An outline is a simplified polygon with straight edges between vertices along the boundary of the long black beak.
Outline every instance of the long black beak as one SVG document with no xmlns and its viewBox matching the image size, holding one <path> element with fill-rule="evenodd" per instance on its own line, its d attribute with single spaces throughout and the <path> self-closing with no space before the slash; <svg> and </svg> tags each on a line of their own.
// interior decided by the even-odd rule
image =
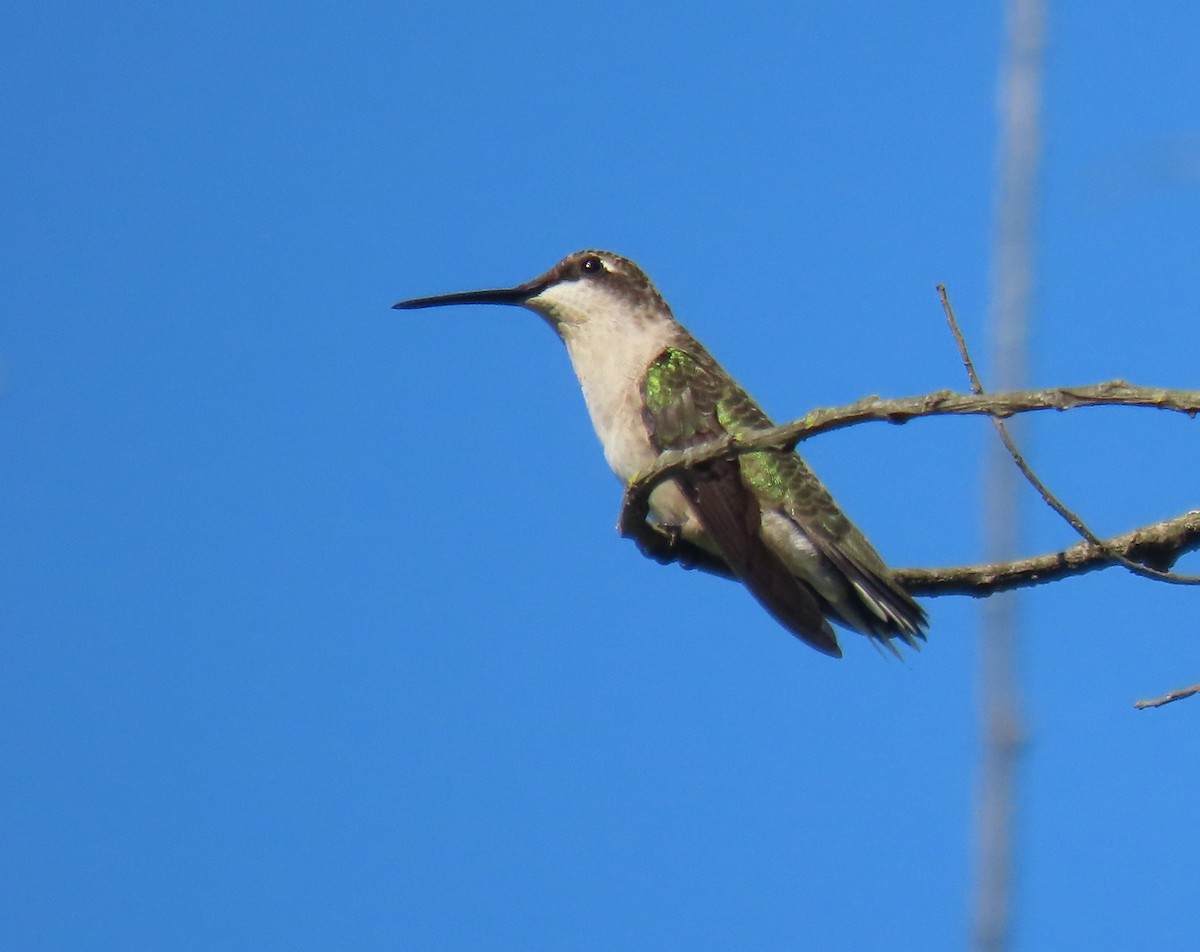
<svg viewBox="0 0 1200 952">
<path fill-rule="evenodd" d="M 486 304 L 521 305 L 545 289 L 547 283 L 540 278 L 508 289 L 495 289 L 461 292 L 402 301 L 393 305 L 393 309 L 416 309 L 461 304 Z"/>
</svg>

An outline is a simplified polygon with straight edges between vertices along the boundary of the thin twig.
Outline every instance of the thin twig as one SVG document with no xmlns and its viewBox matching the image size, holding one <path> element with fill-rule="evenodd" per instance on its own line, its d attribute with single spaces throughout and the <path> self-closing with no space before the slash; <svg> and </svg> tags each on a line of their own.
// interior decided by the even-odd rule
<svg viewBox="0 0 1200 952">
<path fill-rule="evenodd" d="M 984 393 L 981 381 L 977 373 L 969 353 L 966 342 L 956 318 L 948 296 L 948 292 L 944 284 L 938 283 L 936 287 L 942 306 L 966 372 L 970 381 L 972 392 L 979 395 Z"/>
<path fill-rule="evenodd" d="M 1047 504 L 1075 529 L 1077 533 L 1094 546 L 1103 546 L 1102 540 L 1085 524 L 1080 516 L 1066 506 L 1044 483 L 1034 472 L 1017 446 L 1003 421 L 993 416 L 992 422 L 1005 448 L 1022 474 Z M 982 395 L 984 390 L 957 321 L 945 285 L 938 284 L 937 289 L 944 312 L 970 380 L 973 393 Z M 1113 552 L 1113 560 L 1135 574 L 1151 579 L 1178 584 L 1200 584 L 1200 576 L 1160 571 L 1130 560 L 1119 552 Z"/>
<path fill-rule="evenodd" d="M 1193 696 L 1200 693 L 1200 683 L 1187 688 L 1172 691 L 1165 695 L 1155 699 L 1138 701 L 1134 703 L 1134 707 L 1140 710 L 1149 708 L 1160 707 L 1164 705 L 1175 701 Z"/>
</svg>

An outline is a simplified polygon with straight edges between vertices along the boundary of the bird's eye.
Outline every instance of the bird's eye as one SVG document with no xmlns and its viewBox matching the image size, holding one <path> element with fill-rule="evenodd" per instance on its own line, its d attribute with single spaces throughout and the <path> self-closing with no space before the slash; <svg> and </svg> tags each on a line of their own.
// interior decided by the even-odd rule
<svg viewBox="0 0 1200 952">
<path fill-rule="evenodd" d="M 599 256 L 592 255 L 583 259 L 580 265 L 581 271 L 588 275 L 595 275 L 605 272 L 605 267 L 603 261 Z"/>
</svg>

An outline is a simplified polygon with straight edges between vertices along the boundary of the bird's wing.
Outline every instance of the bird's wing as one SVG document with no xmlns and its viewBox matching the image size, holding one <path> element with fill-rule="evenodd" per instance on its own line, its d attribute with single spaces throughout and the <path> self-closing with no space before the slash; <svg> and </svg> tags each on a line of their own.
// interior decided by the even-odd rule
<svg viewBox="0 0 1200 952">
<path fill-rule="evenodd" d="M 762 499 L 784 513 L 846 583 L 846 592 L 851 601 L 840 606 L 822 599 L 824 608 L 849 626 L 887 643 L 895 636 L 915 647 L 915 638 L 922 638 L 926 619 L 924 611 L 892 577 L 890 570 L 862 533 L 848 519 L 807 464 L 795 452 L 769 451 L 744 454 L 738 460 L 742 480 Z M 727 392 L 719 407 L 720 421 L 726 430 L 740 432 L 771 427 L 771 421 L 741 388 Z"/>
<path fill-rule="evenodd" d="M 757 498 L 743 479 L 739 460 L 717 460 L 684 470 L 674 479 L 697 512 L 702 523 L 737 578 L 783 626 L 817 650 L 839 658 L 841 654 L 834 632 L 822 613 L 819 600 L 809 585 L 796 577 L 764 541 L 761 530 L 761 509 Z M 682 449 L 708 442 L 725 434 L 722 402 L 728 395 L 728 379 L 698 343 L 666 348 L 648 369 L 643 381 L 644 415 L 652 443 L 658 451 Z"/>
</svg>

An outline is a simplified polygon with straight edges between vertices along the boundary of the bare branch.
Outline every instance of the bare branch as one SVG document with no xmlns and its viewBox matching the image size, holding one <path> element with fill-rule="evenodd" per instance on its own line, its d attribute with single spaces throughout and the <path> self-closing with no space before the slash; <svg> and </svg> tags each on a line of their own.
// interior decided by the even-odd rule
<svg viewBox="0 0 1200 952">
<path fill-rule="evenodd" d="M 1164 705 L 1175 701 L 1193 696 L 1200 693 L 1200 683 L 1187 688 L 1172 691 L 1165 695 L 1156 699 L 1139 701 L 1134 703 L 1134 707 L 1140 710 L 1149 708 L 1160 707 Z"/>
<path fill-rule="evenodd" d="M 1083 407 L 1110 406 L 1146 407 L 1182 413 L 1194 418 L 1200 411 L 1200 391 L 1144 387 L 1117 380 L 1093 385 L 975 395 L 943 390 L 912 397 L 884 399 L 873 395 L 842 407 L 814 409 L 803 417 L 782 426 L 725 437 L 685 450 L 664 452 L 649 469 L 630 482 L 626 490 L 627 506 L 678 471 L 710 461 L 765 449 L 792 449 L 798 444 L 817 435 L 868 422 L 906 423 L 916 418 L 946 415 L 982 415 L 1005 418 L 1021 413 L 1045 410 L 1066 411 Z"/>
<path fill-rule="evenodd" d="M 1004 422 L 993 416 L 991 420 L 1006 450 L 1018 469 L 1043 500 L 1081 536 L 1098 549 L 1103 549 L 1103 542 L 1083 521 L 1081 517 L 1063 503 L 1034 472 L 1015 442 Z M 945 285 L 938 284 L 937 289 L 944 312 L 969 378 L 973 393 L 980 395 L 984 393 L 981 381 L 969 353 L 965 339 L 958 324 Z M 1161 571 L 1128 558 L 1118 551 L 1108 549 L 1113 561 L 1135 574 L 1154 580 L 1178 584 L 1200 584 L 1200 577 Z"/>
<path fill-rule="evenodd" d="M 1194 510 L 1180 516 L 1149 525 L 1097 543 L 1083 541 L 1063 551 L 1005 562 L 948 568 L 907 568 L 892 570 L 895 577 L 910 593 L 927 596 L 966 595 L 985 597 L 997 592 L 1047 583 L 1132 561 L 1139 566 L 1147 565 L 1156 567 L 1155 577 L 1159 574 L 1158 567 L 1170 567 L 1181 554 L 1200 549 L 1200 510 Z M 1172 580 L 1189 578 L 1185 576 L 1173 576 Z"/>
<path fill-rule="evenodd" d="M 711 461 L 769 448 L 790 449 L 812 436 L 867 422 L 905 423 L 914 418 L 944 415 L 982 415 L 1005 418 L 1020 413 L 1047 410 L 1063 411 L 1090 406 L 1122 406 L 1155 408 L 1195 416 L 1200 412 L 1200 391 L 1140 387 L 1116 380 L 1090 386 L 971 395 L 946 391 L 889 400 L 871 396 L 841 408 L 819 408 L 784 426 L 723 438 L 687 450 L 666 452 L 626 487 L 618 528 L 620 535 L 635 539 L 644 553 L 662 563 L 676 562 L 720 574 L 719 567 L 706 564 L 701 554 L 661 528 L 647 524 L 649 494 L 658 485 L 683 469 Z M 984 595 L 1010 588 L 1029 586 L 1128 561 L 1151 570 L 1143 573 L 1159 581 L 1196 585 L 1200 579 L 1165 572 L 1182 553 L 1200 548 L 1200 511 L 1193 512 L 1107 540 L 1093 538 L 1059 553 L 991 565 L 938 569 L 909 569 L 896 571 L 897 578 L 915 593 Z"/>
</svg>

